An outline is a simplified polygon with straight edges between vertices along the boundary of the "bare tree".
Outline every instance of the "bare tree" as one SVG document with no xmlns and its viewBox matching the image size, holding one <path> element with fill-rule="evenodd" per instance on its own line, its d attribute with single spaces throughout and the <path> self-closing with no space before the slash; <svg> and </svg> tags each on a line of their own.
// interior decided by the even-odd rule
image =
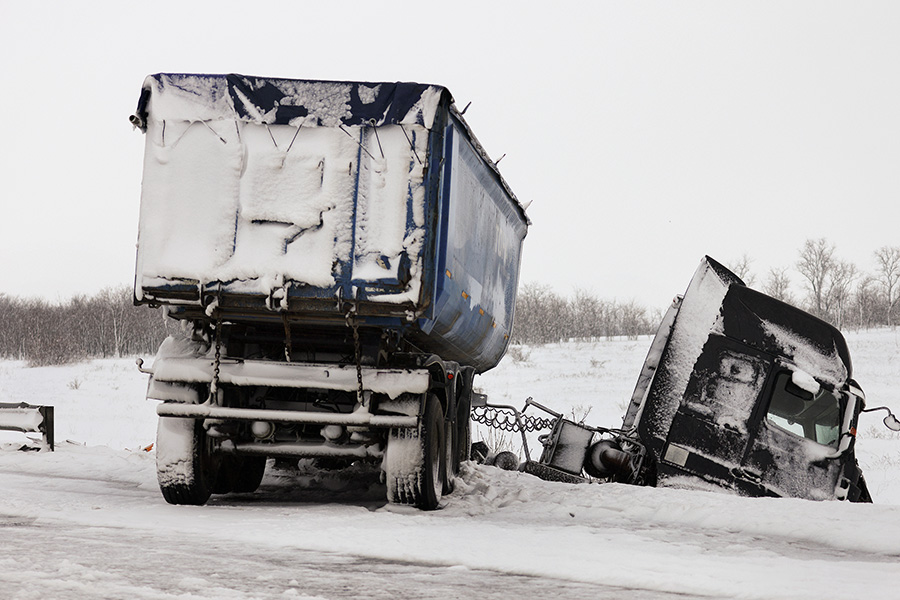
<svg viewBox="0 0 900 600">
<path fill-rule="evenodd" d="M 601 336 L 605 318 L 605 310 L 604 303 L 596 297 L 588 292 L 580 288 L 575 290 L 574 299 L 571 303 L 571 322 L 575 331 L 579 333 L 579 337 L 595 338 Z"/>
<path fill-rule="evenodd" d="M 652 333 L 658 319 L 658 314 L 648 314 L 647 309 L 633 301 L 623 304 L 598 298 L 585 290 L 577 289 L 573 298 L 568 299 L 557 294 L 548 286 L 527 282 L 519 291 L 517 299 L 513 343 L 532 344 L 552 343 L 571 338 L 590 339 L 623 335 L 633 338 L 639 335 Z"/>
<path fill-rule="evenodd" d="M 751 286 L 755 283 L 756 277 L 750 270 L 750 266 L 753 261 L 746 252 L 740 258 L 725 265 L 742 280 L 747 286 Z"/>
<path fill-rule="evenodd" d="M 764 293 L 778 300 L 791 304 L 795 302 L 790 290 L 790 280 L 787 274 L 788 268 L 783 268 L 779 269 L 771 268 L 768 273 L 768 276 L 763 288 Z"/>
<path fill-rule="evenodd" d="M 625 304 L 620 305 L 619 308 L 621 335 L 626 335 L 630 339 L 637 339 L 638 335 L 651 331 L 652 326 L 649 322 L 647 311 L 644 307 L 637 304 L 633 300 Z"/>
<path fill-rule="evenodd" d="M 890 327 L 894 328 L 893 312 L 900 296 L 900 268 L 900 247 L 894 246 L 885 246 L 875 251 L 877 270 L 877 280 L 881 284 L 884 294 L 887 312 L 886 317 L 887 323 Z"/>
<path fill-rule="evenodd" d="M 800 252 L 800 257 L 797 263 L 797 269 L 805 279 L 810 293 L 810 304 L 813 313 L 823 318 L 827 316 L 827 290 L 826 286 L 832 271 L 835 267 L 835 261 L 834 257 L 835 245 L 824 238 L 806 240 Z"/>
<path fill-rule="evenodd" d="M 65 303 L 51 304 L 41 299 L 21 299 L 0 294 L 0 357 L 24 360 L 33 365 L 63 364 L 89 357 L 120 356 L 153 353 L 168 333 L 161 311 L 133 306 L 131 288 L 122 287 L 104 289 L 94 297 L 76 296 Z"/>
<path fill-rule="evenodd" d="M 879 303 L 878 292 L 876 288 L 876 280 L 872 277 L 868 275 L 864 275 L 857 281 L 856 290 L 853 296 L 853 302 L 852 321 L 858 331 L 861 327 L 867 329 L 877 324 Z"/>
<path fill-rule="evenodd" d="M 550 286 L 530 282 L 523 285 L 517 294 L 515 320 L 513 330 L 513 341 L 520 343 L 543 343 L 551 341 L 559 341 L 565 335 L 561 330 L 565 320 L 565 314 L 568 310 L 566 301 L 555 293 Z"/>
<path fill-rule="evenodd" d="M 826 310 L 835 326 L 840 329 L 844 327 L 845 311 L 850 302 L 852 283 L 859 276 L 855 264 L 843 261 L 834 261 L 829 277 L 826 306 Z"/>
</svg>

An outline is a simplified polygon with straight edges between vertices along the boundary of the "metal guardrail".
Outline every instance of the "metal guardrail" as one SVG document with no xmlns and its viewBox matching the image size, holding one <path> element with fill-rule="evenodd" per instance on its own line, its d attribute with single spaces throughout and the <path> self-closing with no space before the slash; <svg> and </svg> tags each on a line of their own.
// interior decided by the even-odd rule
<svg viewBox="0 0 900 600">
<path fill-rule="evenodd" d="M 0 430 L 40 433 L 45 447 L 52 451 L 54 450 L 54 406 L 37 406 L 24 403 L 0 403 Z"/>
</svg>

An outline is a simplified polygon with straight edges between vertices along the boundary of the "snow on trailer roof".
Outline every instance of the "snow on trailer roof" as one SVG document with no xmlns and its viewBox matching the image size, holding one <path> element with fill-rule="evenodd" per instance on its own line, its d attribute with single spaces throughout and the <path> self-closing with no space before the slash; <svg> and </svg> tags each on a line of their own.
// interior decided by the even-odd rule
<svg viewBox="0 0 900 600">
<path fill-rule="evenodd" d="M 442 94 L 450 94 L 444 87 L 417 83 L 381 83 L 297 80 L 228 74 L 160 74 L 147 76 L 135 116 L 142 122 L 134 123 L 142 128 L 149 113 L 156 119 L 200 120 L 230 118 L 258 123 L 300 126 L 363 126 L 393 124 L 416 124 L 431 128 Z"/>
<path fill-rule="evenodd" d="M 303 80 L 250 76 L 238 74 L 188 74 L 158 73 L 146 77 L 135 114 L 131 118 L 131 122 L 145 133 L 149 117 L 159 120 L 202 121 L 227 118 L 269 125 L 280 124 L 302 127 L 356 127 L 390 125 L 419 125 L 431 129 L 442 99 L 446 98 L 454 116 L 463 126 L 477 151 L 495 174 L 504 190 L 514 202 L 527 224 L 531 224 L 525 210 L 463 118 L 461 113 L 453 107 L 453 98 L 448 89 L 437 85 L 409 82 L 366 82 Z"/>
</svg>

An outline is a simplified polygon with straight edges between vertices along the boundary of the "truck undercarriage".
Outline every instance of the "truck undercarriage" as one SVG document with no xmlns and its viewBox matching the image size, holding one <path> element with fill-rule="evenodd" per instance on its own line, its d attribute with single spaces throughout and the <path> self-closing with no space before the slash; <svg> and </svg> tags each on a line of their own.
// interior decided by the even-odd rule
<svg viewBox="0 0 900 600">
<path fill-rule="evenodd" d="M 164 498 L 175 504 L 203 504 L 212 493 L 251 492 L 259 485 L 267 458 L 318 458 L 348 465 L 359 460 L 382 465 L 390 501 L 435 509 L 443 494 L 450 491 L 461 461 L 468 459 L 469 417 L 474 370 L 422 353 L 391 351 L 383 346 L 354 349 L 353 335 L 339 344 L 340 331 L 334 331 L 332 347 L 314 358 L 337 358 L 337 362 L 288 362 L 285 353 L 295 358 L 304 352 L 300 339 L 271 341 L 257 325 L 249 336 L 246 327 L 218 321 L 219 332 L 195 331 L 192 339 L 168 340 L 160 350 L 152 369 L 147 398 L 159 400 L 160 436 L 157 444 L 159 481 Z"/>
</svg>

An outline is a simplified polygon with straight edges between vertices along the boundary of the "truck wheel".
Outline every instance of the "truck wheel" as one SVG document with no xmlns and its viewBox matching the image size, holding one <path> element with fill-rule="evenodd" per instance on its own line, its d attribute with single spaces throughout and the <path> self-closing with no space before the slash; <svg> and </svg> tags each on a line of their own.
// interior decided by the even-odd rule
<svg viewBox="0 0 900 600">
<path fill-rule="evenodd" d="M 519 466 L 519 460 L 517 455 L 510 451 L 501 451 L 493 458 L 493 466 L 497 467 L 503 470 L 510 471 L 516 471 Z"/>
<path fill-rule="evenodd" d="M 159 417 L 156 451 L 157 475 L 160 490 L 165 500 L 170 504 L 191 505 L 202 505 L 207 502 L 214 488 L 217 472 L 211 439 L 207 436 L 201 422 L 193 419 L 170 417 Z"/>
<path fill-rule="evenodd" d="M 455 474 L 459 473 L 461 463 L 470 460 L 471 446 L 471 400 L 467 398 L 458 403 L 456 429 L 457 427 L 457 449 L 454 461 Z"/>
<path fill-rule="evenodd" d="M 459 475 L 461 463 L 469 459 L 471 444 L 471 417 L 470 400 L 460 398 L 457 408 L 456 422 L 452 426 L 449 421 L 445 421 L 445 431 L 448 432 L 447 439 L 447 466 L 443 491 L 445 495 L 451 493 L 455 487 L 454 479 Z"/>
<path fill-rule="evenodd" d="M 266 457 L 262 456 L 248 456 L 239 458 L 239 468 L 236 479 L 233 484 L 233 491 L 236 493 L 250 493 L 254 492 L 259 488 L 265 472 L 266 464 Z"/>
<path fill-rule="evenodd" d="M 241 458 L 233 455 L 222 455 L 219 460 L 217 476 L 212 491 L 213 494 L 226 494 L 232 492 L 234 488 L 234 484 L 237 479 Z"/>
<path fill-rule="evenodd" d="M 266 456 L 245 456 L 225 455 L 220 458 L 218 473 L 215 485 L 211 492 L 215 494 L 240 493 L 251 493 L 257 490 L 264 475 L 266 464 Z"/>
<path fill-rule="evenodd" d="M 455 424 L 448 419 L 444 419 L 444 426 L 445 438 L 442 477 L 442 491 L 443 495 L 451 494 L 454 489 L 455 485 L 454 479 L 458 471 L 458 464 L 454 470 L 456 453 L 458 446 Z"/>
<path fill-rule="evenodd" d="M 417 429 L 407 428 L 392 428 L 385 452 L 384 467 L 386 477 L 388 502 L 414 505 L 424 510 L 433 510 L 437 508 L 443 493 L 443 477 L 446 448 L 444 438 L 444 418 L 439 401 L 432 394 L 425 399 L 425 407 L 421 424 Z"/>
</svg>

